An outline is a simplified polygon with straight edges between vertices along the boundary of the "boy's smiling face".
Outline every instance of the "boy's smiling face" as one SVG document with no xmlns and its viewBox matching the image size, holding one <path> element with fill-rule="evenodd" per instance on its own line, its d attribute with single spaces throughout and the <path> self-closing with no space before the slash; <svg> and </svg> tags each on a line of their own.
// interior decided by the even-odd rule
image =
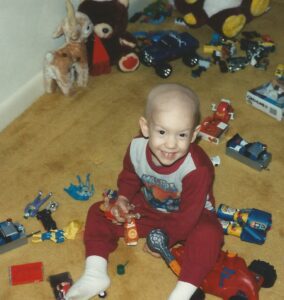
<svg viewBox="0 0 284 300">
<path fill-rule="evenodd" d="M 151 112 L 147 119 L 142 117 L 140 120 L 140 124 L 141 130 L 144 136 L 149 138 L 149 146 L 152 153 L 153 160 L 156 165 L 170 166 L 185 155 L 187 154 L 191 142 L 195 139 L 196 135 L 194 129 L 195 121 L 193 111 L 194 111 L 192 102 L 190 101 L 179 100 L 178 94 L 174 94 L 170 95 L 163 95 L 163 98 L 157 98 L 157 102 L 153 106 Z"/>
</svg>

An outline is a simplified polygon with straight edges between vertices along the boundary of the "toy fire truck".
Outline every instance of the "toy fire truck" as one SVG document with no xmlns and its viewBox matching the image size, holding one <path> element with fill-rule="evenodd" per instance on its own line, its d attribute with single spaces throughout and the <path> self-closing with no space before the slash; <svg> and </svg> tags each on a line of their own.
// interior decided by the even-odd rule
<svg viewBox="0 0 284 300">
<path fill-rule="evenodd" d="M 233 118 L 234 114 L 234 110 L 229 99 L 222 99 L 217 107 L 213 103 L 212 107 L 212 111 L 214 111 L 213 115 L 205 118 L 202 122 L 200 126 L 200 130 L 198 136 L 207 141 L 217 144 L 221 141 L 220 140 L 228 129 L 229 127 L 229 121 Z"/>
</svg>

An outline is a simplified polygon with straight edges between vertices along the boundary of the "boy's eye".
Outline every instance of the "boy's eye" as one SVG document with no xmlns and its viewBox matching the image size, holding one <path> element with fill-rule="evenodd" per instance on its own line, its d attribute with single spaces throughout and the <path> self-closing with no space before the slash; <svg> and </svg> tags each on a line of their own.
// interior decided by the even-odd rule
<svg viewBox="0 0 284 300">
<path fill-rule="evenodd" d="M 179 135 L 182 139 L 183 138 L 187 137 L 187 134 L 186 133 L 182 133 Z"/>
<path fill-rule="evenodd" d="M 165 133 L 165 131 L 163 130 L 159 130 L 159 134 L 162 135 L 166 134 Z"/>
</svg>

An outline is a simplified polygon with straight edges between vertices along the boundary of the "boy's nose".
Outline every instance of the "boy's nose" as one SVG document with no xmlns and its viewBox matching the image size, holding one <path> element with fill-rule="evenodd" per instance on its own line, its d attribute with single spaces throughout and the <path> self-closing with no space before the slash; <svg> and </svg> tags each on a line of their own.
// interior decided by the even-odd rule
<svg viewBox="0 0 284 300">
<path fill-rule="evenodd" d="M 176 147 L 176 138 L 173 136 L 168 136 L 166 142 L 166 147 L 170 149 L 171 149 Z"/>
</svg>

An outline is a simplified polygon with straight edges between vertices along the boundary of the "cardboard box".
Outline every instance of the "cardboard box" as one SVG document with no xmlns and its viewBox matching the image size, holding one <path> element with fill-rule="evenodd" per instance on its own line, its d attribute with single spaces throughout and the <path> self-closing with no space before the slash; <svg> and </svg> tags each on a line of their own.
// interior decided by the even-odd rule
<svg viewBox="0 0 284 300">
<path fill-rule="evenodd" d="M 279 121 L 282 121 L 284 112 L 284 92 L 280 87 L 280 90 L 275 89 L 272 83 L 268 82 L 256 88 L 249 90 L 246 95 L 246 99 L 247 103 L 267 114 Z"/>
</svg>

